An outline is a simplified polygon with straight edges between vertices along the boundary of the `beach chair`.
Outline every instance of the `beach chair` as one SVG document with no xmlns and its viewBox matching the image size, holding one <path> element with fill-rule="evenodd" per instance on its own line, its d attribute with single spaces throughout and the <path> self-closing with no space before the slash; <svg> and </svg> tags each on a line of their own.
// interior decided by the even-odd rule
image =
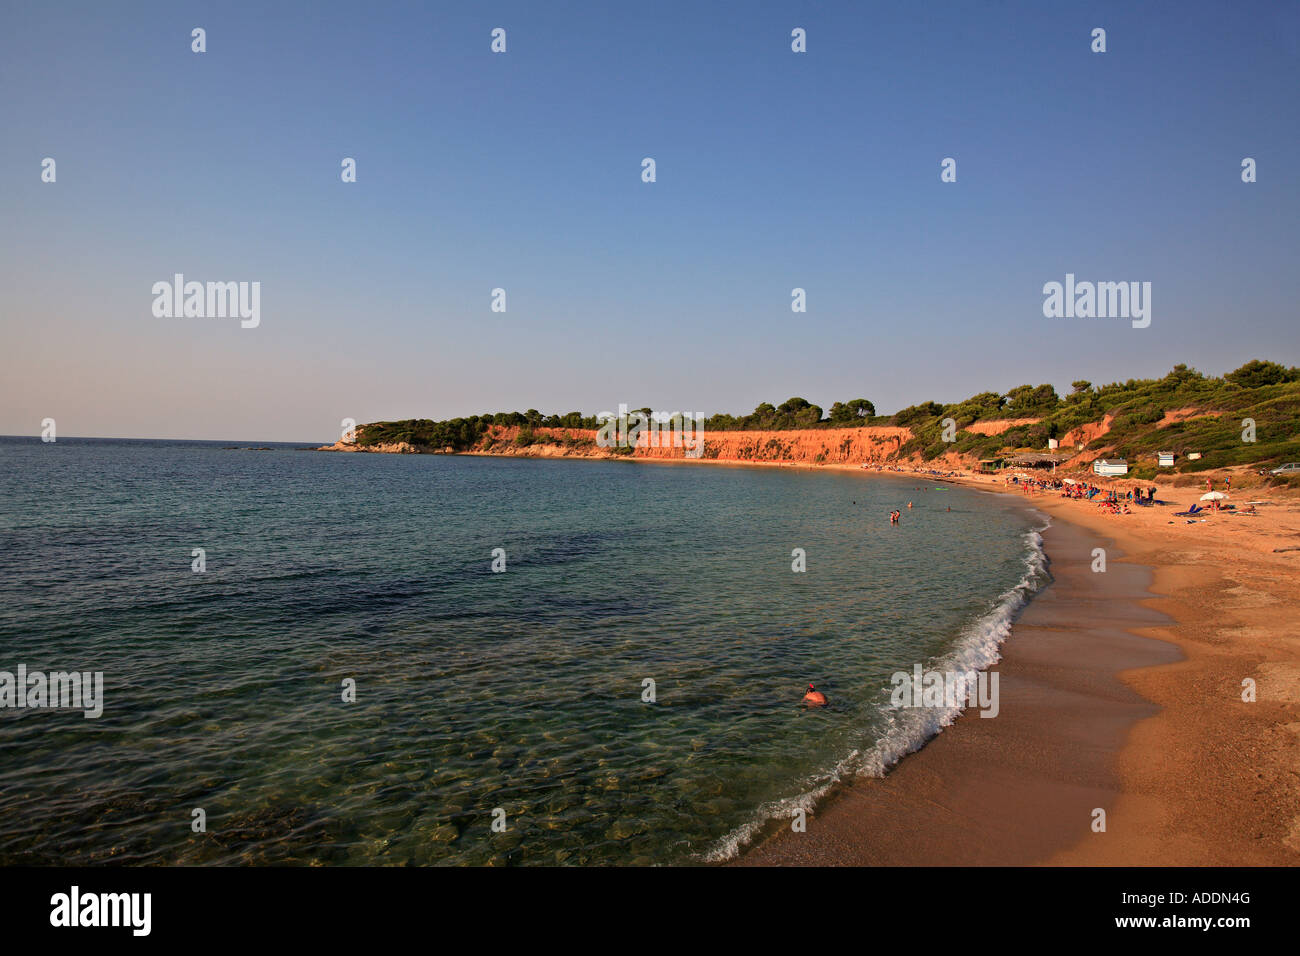
<svg viewBox="0 0 1300 956">
<path fill-rule="evenodd" d="M 1184 517 L 1197 515 L 1204 510 L 1199 504 L 1193 504 L 1189 510 L 1182 512 L 1176 512 L 1174 516 L 1180 516 Z"/>
</svg>

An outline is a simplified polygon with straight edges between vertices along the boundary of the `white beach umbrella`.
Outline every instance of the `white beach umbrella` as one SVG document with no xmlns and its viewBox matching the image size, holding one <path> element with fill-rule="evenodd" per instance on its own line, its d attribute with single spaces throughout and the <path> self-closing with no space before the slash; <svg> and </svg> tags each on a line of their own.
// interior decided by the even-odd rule
<svg viewBox="0 0 1300 956">
<path fill-rule="evenodd" d="M 1225 499 L 1229 497 L 1227 494 L 1217 491 L 1211 491 L 1201 496 L 1200 500 L 1204 501 Z"/>
</svg>

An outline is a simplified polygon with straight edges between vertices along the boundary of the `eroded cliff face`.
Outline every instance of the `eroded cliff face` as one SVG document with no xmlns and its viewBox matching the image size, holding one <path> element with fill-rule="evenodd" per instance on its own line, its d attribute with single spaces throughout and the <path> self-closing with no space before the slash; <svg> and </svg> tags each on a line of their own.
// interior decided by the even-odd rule
<svg viewBox="0 0 1300 956">
<path fill-rule="evenodd" d="M 474 450 L 481 453 L 531 457 L 586 457 L 609 458 L 625 457 L 663 460 L 696 458 L 723 461 L 787 462 L 806 464 L 840 464 L 883 463 L 893 459 L 901 446 L 913 437 L 910 429 L 903 427 L 873 427 L 776 431 L 704 431 L 704 448 L 700 455 L 690 455 L 686 446 L 674 445 L 672 432 L 660 432 L 656 444 L 650 434 L 642 433 L 636 447 L 628 451 L 598 446 L 596 430 L 556 428 L 534 428 L 530 443 L 520 443 L 521 428 L 494 426 Z"/>
<path fill-rule="evenodd" d="M 899 448 L 913 437 L 909 428 L 886 426 L 836 429 L 818 429 L 783 431 L 760 431 L 704 432 L 703 458 L 728 461 L 779 461 L 815 464 L 882 463 L 896 457 Z M 638 448 L 634 451 L 637 457 L 656 458 L 674 458 L 683 456 L 683 450 L 678 448 Z"/>
<path fill-rule="evenodd" d="M 1079 445 L 1086 445 L 1106 434 L 1110 429 L 1116 417 L 1116 413 L 1108 412 L 1100 422 L 1087 423 L 1070 430 L 1060 437 L 1059 445 L 1062 449 L 1073 450 Z"/>
</svg>

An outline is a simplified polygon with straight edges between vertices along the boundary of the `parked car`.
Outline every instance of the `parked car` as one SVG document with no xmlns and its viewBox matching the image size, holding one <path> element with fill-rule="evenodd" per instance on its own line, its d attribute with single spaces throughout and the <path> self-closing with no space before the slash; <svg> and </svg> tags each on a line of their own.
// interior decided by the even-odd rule
<svg viewBox="0 0 1300 956">
<path fill-rule="evenodd" d="M 1300 475 L 1300 463 L 1294 462 L 1290 463 L 1286 463 L 1270 471 L 1270 475 Z"/>
</svg>

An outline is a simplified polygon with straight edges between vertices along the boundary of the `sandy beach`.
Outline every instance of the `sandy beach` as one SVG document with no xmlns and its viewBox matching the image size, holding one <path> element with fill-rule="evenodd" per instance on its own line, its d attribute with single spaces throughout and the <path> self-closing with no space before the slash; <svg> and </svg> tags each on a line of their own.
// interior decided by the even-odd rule
<svg viewBox="0 0 1300 956">
<path fill-rule="evenodd" d="M 1235 496 L 1265 501 L 1255 518 L 1221 512 L 1195 524 L 1171 515 L 1198 498 L 1200 488 L 1163 488 L 1159 496 L 1182 507 L 1135 509 L 1135 515 L 1104 516 L 1093 506 L 1043 495 L 1048 512 L 1109 534 L 1134 562 L 1153 568 L 1152 598 L 1142 603 L 1171 617 L 1168 625 L 1136 629 L 1139 633 L 1175 644 L 1185 659 L 1165 666 L 1125 671 L 1121 676 L 1126 685 L 1161 709 L 1134 727 L 1115 761 L 1122 787 L 1112 815 L 1111 841 L 1082 840 L 1048 861 L 1063 864 L 1186 865 L 1294 865 L 1300 862 L 1300 643 L 1295 628 L 1300 598 L 1299 551 L 1274 552 L 1300 544 L 1300 510 L 1294 500 L 1263 493 Z M 1244 679 L 1256 682 L 1256 702 L 1242 702 Z"/>
<path fill-rule="evenodd" d="M 1300 593 L 1299 551 L 1273 552 L 1300 544 L 1300 509 L 1294 500 L 1261 491 L 1237 498 L 1262 501 L 1257 518 L 1220 512 L 1193 523 L 1173 515 L 1199 498 L 1198 488 L 1160 487 L 1162 504 L 1126 515 L 1104 515 L 1095 504 L 1044 492 L 1022 496 L 1053 519 L 1043 538 L 1054 580 L 1022 613 L 1003 649 L 1001 714 L 994 720 L 969 712 L 883 778 L 847 782 L 810 817 L 806 834 L 782 830 L 741 856 L 740 865 L 1056 864 L 1061 865 L 1296 865 L 1300 860 L 1300 643 L 1293 630 Z M 959 483 L 1006 494 L 1002 481 L 967 474 Z M 1107 572 L 1092 572 L 1095 547 L 1106 548 Z M 1093 832 L 1093 812 L 1106 811 L 1106 831 Z M 1245 679 L 1255 681 L 1256 701 L 1242 701 Z"/>
</svg>

